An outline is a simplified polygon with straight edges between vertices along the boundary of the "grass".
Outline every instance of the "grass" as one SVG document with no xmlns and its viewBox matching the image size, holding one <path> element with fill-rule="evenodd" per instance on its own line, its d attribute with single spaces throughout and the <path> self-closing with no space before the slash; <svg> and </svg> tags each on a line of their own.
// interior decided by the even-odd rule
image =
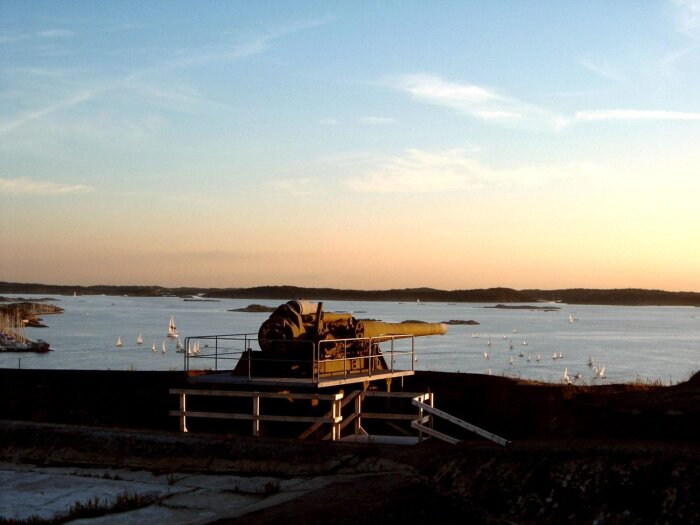
<svg viewBox="0 0 700 525">
<path fill-rule="evenodd" d="M 148 506 L 156 502 L 159 498 L 155 496 L 151 496 L 135 494 L 131 494 L 127 491 L 117 495 L 114 501 L 107 500 L 102 502 L 98 496 L 96 496 L 86 502 L 77 501 L 71 505 L 66 513 L 59 513 L 51 518 L 42 518 L 38 516 L 32 516 L 25 518 L 8 518 L 0 517 L 0 525 L 59 525 L 76 519 L 91 518 L 109 514 L 129 511 Z"/>
</svg>

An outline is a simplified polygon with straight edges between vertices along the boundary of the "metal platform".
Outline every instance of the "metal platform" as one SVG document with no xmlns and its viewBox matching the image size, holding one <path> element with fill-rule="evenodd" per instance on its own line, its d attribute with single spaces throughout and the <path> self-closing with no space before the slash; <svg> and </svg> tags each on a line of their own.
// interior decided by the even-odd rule
<svg viewBox="0 0 700 525">
<path fill-rule="evenodd" d="M 208 372 L 201 375 L 192 375 L 187 379 L 191 384 L 212 385 L 242 385 L 280 387 L 300 387 L 319 388 L 339 386 L 343 385 L 394 379 L 415 375 L 415 370 L 395 370 L 393 371 L 375 372 L 370 375 L 366 374 L 351 374 L 314 378 L 266 377 L 252 377 L 236 375 L 229 371 Z"/>
</svg>

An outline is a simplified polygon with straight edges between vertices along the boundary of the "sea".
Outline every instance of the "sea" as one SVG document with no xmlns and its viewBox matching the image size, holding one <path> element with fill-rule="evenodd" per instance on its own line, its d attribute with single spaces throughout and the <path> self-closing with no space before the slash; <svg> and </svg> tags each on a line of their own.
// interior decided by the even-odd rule
<svg viewBox="0 0 700 525">
<path fill-rule="evenodd" d="M 398 302 L 384 301 L 323 301 L 323 311 L 348 312 L 358 319 L 371 319 L 393 323 L 409 320 L 432 322 L 471 321 L 479 324 L 449 324 L 447 334 L 416 337 L 412 342 L 410 361 L 399 369 L 488 374 L 556 383 L 569 378 L 582 384 L 624 383 L 637 382 L 671 385 L 685 381 L 700 369 L 700 307 L 575 305 L 560 303 L 508 304 L 506 309 L 491 303 Z M 63 313 L 41 316 L 46 328 L 27 328 L 26 335 L 33 340 L 42 339 L 49 342 L 51 351 L 45 354 L 0 352 L 0 368 L 174 371 L 192 368 L 192 360 L 186 364 L 186 353 L 177 352 L 175 340 L 167 337 L 169 320 L 173 318 L 182 339 L 219 334 L 256 334 L 270 313 L 234 311 L 255 303 L 275 308 L 288 300 L 208 299 L 198 298 L 86 295 L 82 296 L 50 296 L 46 302 L 64 308 Z M 231 367 L 236 363 L 207 362 L 201 369 Z M 32 300 L 47 298 L 41 295 L 5 295 Z M 140 334 L 144 344 L 136 343 Z"/>
</svg>

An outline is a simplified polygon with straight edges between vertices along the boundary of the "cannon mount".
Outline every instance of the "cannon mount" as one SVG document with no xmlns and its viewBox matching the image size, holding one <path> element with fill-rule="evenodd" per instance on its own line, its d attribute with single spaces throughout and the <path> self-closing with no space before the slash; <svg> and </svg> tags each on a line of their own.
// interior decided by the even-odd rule
<svg viewBox="0 0 700 525">
<path fill-rule="evenodd" d="M 396 323 L 357 319 L 349 313 L 324 311 L 322 302 L 292 300 L 277 307 L 259 329 L 258 340 L 261 351 L 258 365 L 262 365 L 263 361 L 269 365 L 257 366 L 259 373 L 264 367 L 266 375 L 276 375 L 306 377 L 324 377 L 350 374 L 367 374 L 393 368 L 393 363 L 388 365 L 379 347 L 380 343 L 397 339 L 446 334 L 447 324 L 415 321 Z"/>
</svg>

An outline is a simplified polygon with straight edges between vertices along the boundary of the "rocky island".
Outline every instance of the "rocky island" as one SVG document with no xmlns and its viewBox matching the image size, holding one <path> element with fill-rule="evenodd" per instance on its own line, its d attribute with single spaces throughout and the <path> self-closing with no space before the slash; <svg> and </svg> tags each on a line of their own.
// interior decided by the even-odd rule
<svg viewBox="0 0 700 525">
<path fill-rule="evenodd" d="M 24 300 L 17 302 L 12 302 L 6 298 L 0 298 L 0 302 L 8 304 L 0 304 L 0 352 L 31 352 L 44 353 L 50 350 L 49 343 L 40 339 L 36 341 L 29 340 L 25 333 L 25 327 L 45 327 L 39 315 L 63 313 L 63 309 L 54 305 L 40 302 L 32 302 Z"/>
</svg>

